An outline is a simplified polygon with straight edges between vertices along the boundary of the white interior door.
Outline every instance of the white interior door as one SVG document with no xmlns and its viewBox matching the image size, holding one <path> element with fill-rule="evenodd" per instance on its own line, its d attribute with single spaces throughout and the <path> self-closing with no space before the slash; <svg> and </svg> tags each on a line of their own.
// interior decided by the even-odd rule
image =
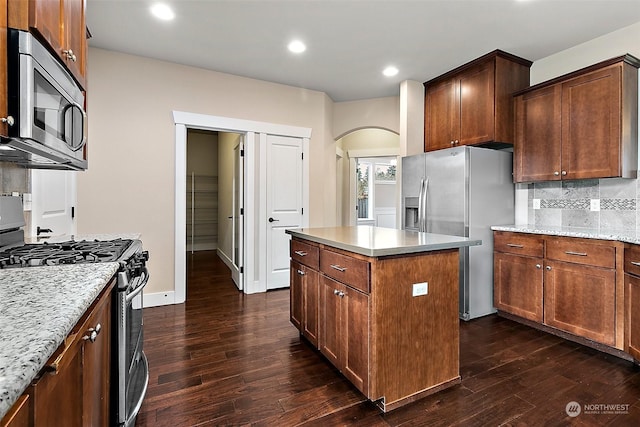
<svg viewBox="0 0 640 427">
<path fill-rule="evenodd" d="M 302 165 L 302 138 L 267 135 L 267 177 L 266 181 L 267 193 L 266 241 L 267 251 L 267 289 L 275 289 L 289 286 L 289 235 L 284 233 L 287 228 L 297 228 L 302 226 L 302 208 L 303 204 L 302 193 L 303 174 Z"/>
<path fill-rule="evenodd" d="M 41 232 L 39 237 L 48 236 L 75 235 L 76 231 L 75 209 L 76 203 L 76 172 L 70 171 L 46 170 L 33 169 L 31 173 L 32 185 L 32 209 L 30 229 L 30 236 L 38 236 L 38 226 Z"/>
<path fill-rule="evenodd" d="M 243 181 L 244 173 L 244 137 L 240 137 L 240 143 L 234 147 L 233 190 L 232 239 L 232 277 L 234 282 L 239 290 L 243 290 L 243 261 L 244 217 L 244 185 Z"/>
</svg>

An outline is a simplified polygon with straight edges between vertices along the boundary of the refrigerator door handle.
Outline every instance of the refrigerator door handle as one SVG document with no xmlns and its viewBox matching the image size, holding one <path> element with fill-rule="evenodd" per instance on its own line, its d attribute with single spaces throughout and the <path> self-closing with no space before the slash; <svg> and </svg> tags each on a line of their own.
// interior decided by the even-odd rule
<svg viewBox="0 0 640 427">
<path fill-rule="evenodd" d="M 424 186 L 422 202 L 423 204 L 422 208 L 423 216 L 423 228 L 421 231 L 425 232 L 429 231 L 427 229 L 428 218 L 427 213 L 427 204 L 428 188 L 429 178 L 427 177 L 424 182 Z"/>
<path fill-rule="evenodd" d="M 424 182 L 424 178 L 421 178 L 420 183 L 420 187 L 418 205 L 418 224 L 417 222 L 418 231 L 422 231 L 423 225 L 423 194 Z"/>
</svg>

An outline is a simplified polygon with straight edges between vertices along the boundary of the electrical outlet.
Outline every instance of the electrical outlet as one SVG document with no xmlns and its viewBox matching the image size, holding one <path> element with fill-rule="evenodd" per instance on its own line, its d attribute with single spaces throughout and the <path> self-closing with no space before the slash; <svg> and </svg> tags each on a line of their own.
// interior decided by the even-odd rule
<svg viewBox="0 0 640 427">
<path fill-rule="evenodd" d="M 590 202 L 590 210 L 593 211 L 600 211 L 600 199 L 591 199 Z"/>
<path fill-rule="evenodd" d="M 424 282 L 420 283 L 417 283 L 413 284 L 413 289 L 412 296 L 414 297 L 418 296 L 427 295 L 428 293 L 428 282 Z"/>
<path fill-rule="evenodd" d="M 535 199 L 534 197 L 533 202 L 533 208 L 534 210 L 538 210 L 542 207 L 540 207 L 541 200 L 539 199 Z"/>
</svg>

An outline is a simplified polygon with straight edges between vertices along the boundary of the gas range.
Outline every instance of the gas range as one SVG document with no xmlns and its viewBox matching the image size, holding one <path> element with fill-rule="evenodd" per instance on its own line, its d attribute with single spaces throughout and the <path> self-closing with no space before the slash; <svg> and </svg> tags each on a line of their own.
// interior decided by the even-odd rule
<svg viewBox="0 0 640 427">
<path fill-rule="evenodd" d="M 14 268 L 49 265 L 126 261 L 131 256 L 129 252 L 136 252 L 139 241 L 124 239 L 115 239 L 106 241 L 95 240 L 90 242 L 85 240 L 79 241 L 71 240 L 55 243 L 25 244 L 0 251 L 0 268 Z M 133 246 L 132 250 L 127 250 Z"/>
</svg>

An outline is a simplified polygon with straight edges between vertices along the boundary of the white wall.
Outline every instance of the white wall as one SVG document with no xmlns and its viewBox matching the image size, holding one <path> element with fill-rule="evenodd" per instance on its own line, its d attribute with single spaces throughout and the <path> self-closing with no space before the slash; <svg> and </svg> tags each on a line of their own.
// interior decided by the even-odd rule
<svg viewBox="0 0 640 427">
<path fill-rule="evenodd" d="M 148 293 L 159 293 L 173 290 L 175 133 L 172 115 L 173 110 L 312 128 L 313 132 L 310 144 L 310 224 L 317 226 L 335 223 L 335 198 L 328 197 L 326 188 L 335 188 L 335 175 L 326 172 L 335 169 L 335 143 L 328 131 L 332 117 L 326 114 L 332 103 L 324 93 L 276 84 L 99 49 L 90 48 L 88 64 L 89 86 L 88 104 L 89 126 L 89 169 L 78 176 L 78 233 L 140 232 L 146 249 L 150 252 L 149 266 L 151 275 Z"/>
<path fill-rule="evenodd" d="M 366 128 L 380 128 L 399 133 L 400 129 L 400 97 L 385 97 L 365 100 L 335 103 L 333 107 L 333 138 L 338 139 L 355 130 Z"/>
</svg>

